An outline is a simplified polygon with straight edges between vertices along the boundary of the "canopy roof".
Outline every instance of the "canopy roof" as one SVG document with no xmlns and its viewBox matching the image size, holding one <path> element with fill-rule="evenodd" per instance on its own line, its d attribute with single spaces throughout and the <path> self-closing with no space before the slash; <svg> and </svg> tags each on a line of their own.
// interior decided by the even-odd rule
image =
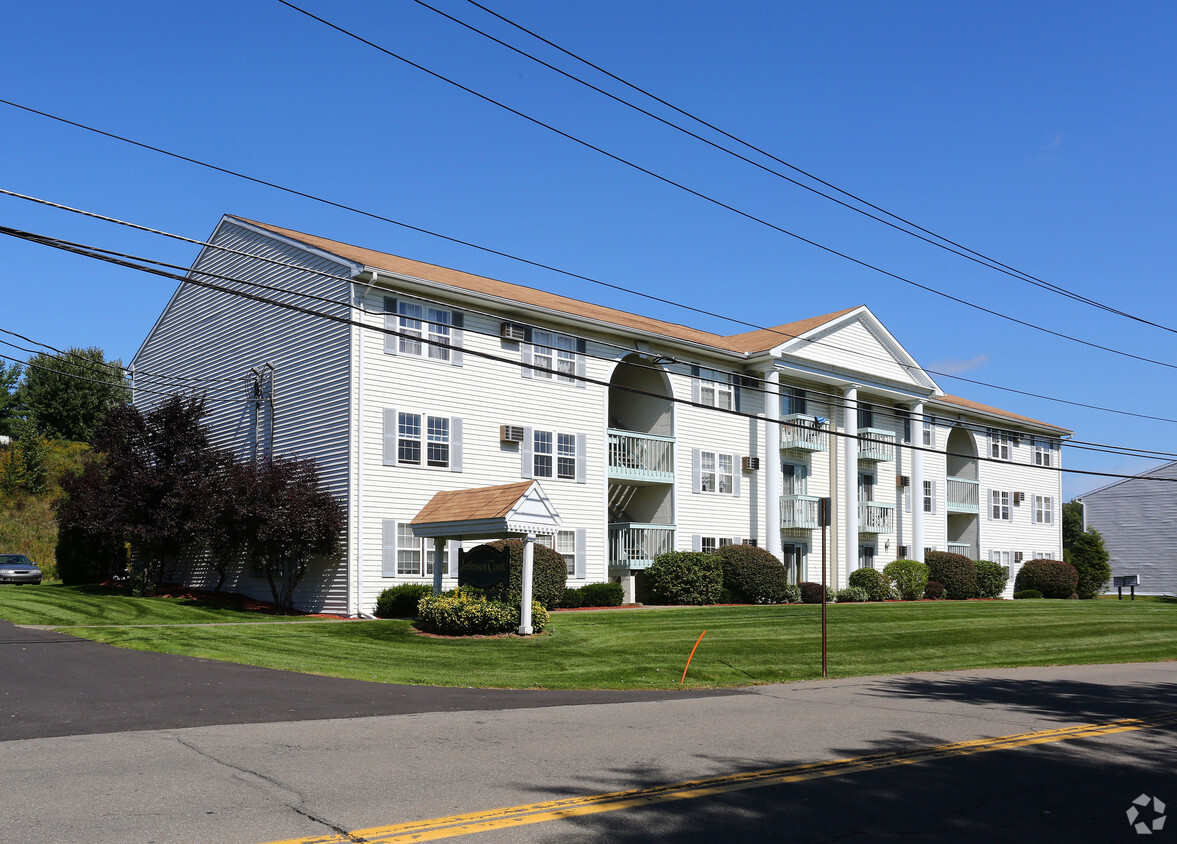
<svg viewBox="0 0 1177 844">
<path fill-rule="evenodd" d="M 417 537 L 500 538 L 536 533 L 553 534 L 561 524 L 560 518 L 538 481 L 532 480 L 503 485 L 436 493 L 409 524 Z"/>
</svg>

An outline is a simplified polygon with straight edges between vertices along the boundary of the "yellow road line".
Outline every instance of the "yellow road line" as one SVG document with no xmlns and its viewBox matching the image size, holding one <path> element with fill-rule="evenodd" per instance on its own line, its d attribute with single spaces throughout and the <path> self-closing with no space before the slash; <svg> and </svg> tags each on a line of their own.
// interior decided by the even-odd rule
<svg viewBox="0 0 1177 844">
<path fill-rule="evenodd" d="M 359 841 L 375 844 L 394 844 L 434 840 L 493 830 L 499 830 L 572 817 L 651 805 L 674 800 L 691 799 L 749 789 L 862 772 L 956 756 L 1022 747 L 1065 740 L 1096 737 L 1163 726 L 1177 722 L 1177 711 L 1142 719 L 1129 718 L 1098 724 L 1081 725 L 1007 736 L 973 740 L 910 750 L 700 779 L 641 789 L 570 798 L 378 827 L 356 830 L 349 835 L 334 834 L 276 841 L 268 844 L 354 844 Z"/>
</svg>

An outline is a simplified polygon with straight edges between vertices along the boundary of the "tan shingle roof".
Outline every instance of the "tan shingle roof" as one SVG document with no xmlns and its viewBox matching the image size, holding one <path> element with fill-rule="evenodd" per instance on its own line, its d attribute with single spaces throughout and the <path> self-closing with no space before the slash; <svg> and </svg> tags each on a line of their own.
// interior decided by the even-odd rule
<svg viewBox="0 0 1177 844">
<path fill-rule="evenodd" d="M 1062 433 L 1068 434 L 1073 433 L 1068 429 L 1028 417 L 1023 416 L 967 399 L 950 395 L 944 395 L 933 398 L 934 402 L 951 404 L 963 408 L 996 415 L 1038 426 L 1052 428 Z"/>
<path fill-rule="evenodd" d="M 410 524 L 434 524 L 443 522 L 480 521 L 506 517 L 516 503 L 523 497 L 534 482 L 528 480 L 505 485 L 463 490 L 438 492 L 433 497 L 412 520 Z"/>
<path fill-rule="evenodd" d="M 802 335 L 851 312 L 862 306 L 856 306 L 833 313 L 785 324 L 772 328 L 756 330 L 740 334 L 723 337 L 728 349 L 746 353 L 765 351 Z"/>
</svg>

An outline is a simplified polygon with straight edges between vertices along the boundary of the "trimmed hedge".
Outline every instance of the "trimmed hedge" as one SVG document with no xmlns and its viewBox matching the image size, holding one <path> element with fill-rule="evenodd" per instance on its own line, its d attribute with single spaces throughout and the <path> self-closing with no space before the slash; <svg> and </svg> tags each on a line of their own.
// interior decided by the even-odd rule
<svg viewBox="0 0 1177 844">
<path fill-rule="evenodd" d="M 928 567 L 924 564 L 914 560 L 900 559 L 887 564 L 883 569 L 883 573 L 892 583 L 899 592 L 903 600 L 917 600 L 923 597 L 929 578 Z"/>
<path fill-rule="evenodd" d="M 713 554 L 721 561 L 723 588 L 729 590 L 734 601 L 754 604 L 776 604 L 784 602 L 784 590 L 787 585 L 787 574 L 780 560 L 763 548 L 744 544 L 720 546 Z"/>
<path fill-rule="evenodd" d="M 520 623 L 520 606 L 490 599 L 475 589 L 460 589 L 437 596 L 431 595 L 421 598 L 418 605 L 416 626 L 424 631 L 440 635 L 462 636 L 475 635 L 493 635 L 516 631 Z M 538 601 L 532 601 L 532 627 L 536 634 L 546 628 L 549 618 L 547 611 Z"/>
<path fill-rule="evenodd" d="M 923 599 L 932 600 L 943 600 L 946 596 L 946 591 L 944 585 L 934 580 L 929 580 L 925 588 Z"/>
<path fill-rule="evenodd" d="M 867 567 L 854 570 L 850 574 L 848 580 L 848 586 L 866 589 L 869 601 L 881 601 L 892 600 L 897 596 L 892 588 L 888 579 L 876 569 Z"/>
<path fill-rule="evenodd" d="M 409 583 L 389 588 L 381 592 L 377 599 L 374 612 L 375 616 L 382 619 L 393 618 L 414 617 L 417 612 L 418 604 L 421 598 L 432 595 L 432 585 Z"/>
<path fill-rule="evenodd" d="M 966 556 L 945 551 L 926 551 L 923 559 L 929 570 L 929 580 L 943 584 L 944 597 L 951 600 L 964 600 L 978 597 L 978 581 L 976 568 L 974 562 Z"/>
<path fill-rule="evenodd" d="M 840 590 L 836 594 L 836 600 L 839 603 L 852 602 L 865 602 L 869 600 L 869 594 L 865 588 L 854 586 L 849 586 Z"/>
<path fill-rule="evenodd" d="M 563 594 L 567 577 L 566 563 L 562 555 L 551 548 L 535 543 L 533 559 L 532 599 L 547 608 L 557 606 Z M 523 540 L 517 539 L 494 540 L 486 544 L 496 549 L 507 547 L 510 552 L 510 585 L 506 594 L 498 597 L 507 602 L 520 603 L 522 595 Z"/>
<path fill-rule="evenodd" d="M 784 590 L 782 603 L 788 603 L 793 604 L 801 602 L 801 591 L 798 585 L 791 584 L 786 586 Z"/>
<path fill-rule="evenodd" d="M 1043 595 L 1038 590 L 1032 589 L 1025 589 L 1027 590 L 1015 591 L 1013 595 L 1013 599 L 1042 599 Z"/>
<path fill-rule="evenodd" d="M 1046 559 L 1034 559 L 1026 562 L 1019 571 L 1015 580 L 1014 591 L 1019 592 L 1029 590 L 1039 591 L 1044 598 L 1067 599 L 1074 595 L 1078 580 L 1078 573 L 1072 565 L 1063 561 Z"/>
<path fill-rule="evenodd" d="M 589 583 L 582 587 L 565 590 L 559 604 L 563 608 L 600 607 L 614 607 L 621 606 L 623 598 L 623 589 L 620 583 Z"/>
<path fill-rule="evenodd" d="M 646 571 L 647 583 L 656 602 L 674 605 L 698 605 L 713 604 L 718 601 L 722 590 L 723 575 L 721 562 L 716 556 L 699 552 L 668 552 L 659 556 Z"/>
<path fill-rule="evenodd" d="M 802 603 L 811 604 L 820 604 L 822 601 L 822 584 L 811 582 L 804 582 L 800 584 L 800 595 Z M 826 598 L 827 602 L 835 600 L 835 595 L 827 585 L 826 590 Z"/>
<path fill-rule="evenodd" d="M 1008 568 L 992 561 L 973 561 L 977 576 L 977 592 L 979 598 L 988 599 L 998 598 L 1004 590 L 1009 576 Z"/>
</svg>

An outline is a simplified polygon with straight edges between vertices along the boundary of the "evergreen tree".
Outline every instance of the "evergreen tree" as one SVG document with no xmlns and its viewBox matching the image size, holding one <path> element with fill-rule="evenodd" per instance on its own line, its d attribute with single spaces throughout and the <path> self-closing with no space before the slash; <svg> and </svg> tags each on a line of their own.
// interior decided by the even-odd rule
<svg viewBox="0 0 1177 844">
<path fill-rule="evenodd" d="M 1084 532 L 1082 504 L 1076 501 L 1064 503 L 1062 510 L 1062 525 L 1064 552 L 1064 560 L 1072 565 L 1078 573 L 1076 592 L 1079 598 L 1086 599 L 1094 598 L 1105 591 L 1111 578 L 1109 556 L 1099 532 L 1093 528 Z"/>
<path fill-rule="evenodd" d="M 0 436 L 15 436 L 18 417 L 19 403 L 17 393 L 18 386 L 22 370 L 20 365 L 14 363 L 9 366 L 0 363 Z"/>
</svg>

